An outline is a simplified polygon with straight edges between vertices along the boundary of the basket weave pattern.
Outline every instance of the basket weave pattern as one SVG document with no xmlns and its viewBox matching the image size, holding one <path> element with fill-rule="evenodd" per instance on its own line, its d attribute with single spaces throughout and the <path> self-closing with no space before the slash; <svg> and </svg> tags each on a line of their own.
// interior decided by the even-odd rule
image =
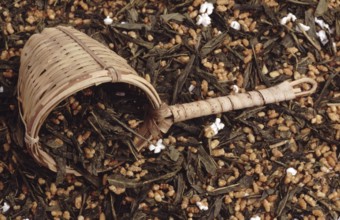
<svg viewBox="0 0 340 220">
<path fill-rule="evenodd" d="M 161 102 L 157 93 L 150 83 L 138 76 L 135 70 L 128 65 L 127 61 L 100 43 L 83 33 L 72 28 L 59 26 L 55 28 L 45 28 L 42 33 L 33 35 L 26 44 L 22 52 L 19 78 L 18 85 L 18 97 L 20 109 L 20 113 L 26 129 L 25 140 L 29 151 L 38 162 L 52 170 L 57 171 L 56 164 L 52 157 L 41 149 L 38 136 L 40 128 L 52 110 L 61 102 L 73 94 L 89 87 L 109 82 L 121 82 L 130 84 L 138 87 L 145 92 L 154 108 L 158 108 Z M 67 172 L 74 172 L 69 167 Z"/>
</svg>

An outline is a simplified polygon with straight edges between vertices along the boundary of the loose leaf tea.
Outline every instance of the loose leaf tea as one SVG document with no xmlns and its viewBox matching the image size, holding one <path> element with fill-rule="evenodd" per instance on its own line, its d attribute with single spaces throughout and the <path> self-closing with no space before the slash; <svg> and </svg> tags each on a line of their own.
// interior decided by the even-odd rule
<svg viewBox="0 0 340 220">
<path fill-rule="evenodd" d="M 83 91 L 78 92 L 59 104 L 50 114 L 40 132 L 41 142 L 43 149 L 54 157 L 57 163 L 58 169 L 64 174 L 62 170 L 69 166 L 75 169 L 83 169 L 94 175 L 98 175 L 98 171 L 103 171 L 111 169 L 126 158 L 130 158 L 134 151 L 128 147 L 133 144 L 133 134 L 143 120 L 146 110 L 148 104 L 148 100 L 136 91 L 128 91 L 125 85 L 118 84 L 90 88 Z"/>
</svg>

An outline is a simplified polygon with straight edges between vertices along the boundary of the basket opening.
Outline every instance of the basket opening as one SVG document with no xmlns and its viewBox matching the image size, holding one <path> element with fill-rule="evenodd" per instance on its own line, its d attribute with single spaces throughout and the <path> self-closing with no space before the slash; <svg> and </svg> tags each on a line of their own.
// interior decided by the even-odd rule
<svg viewBox="0 0 340 220">
<path fill-rule="evenodd" d="M 40 143 L 42 150 L 49 154 L 57 163 L 58 170 L 68 166 L 76 170 L 85 169 L 91 173 L 96 175 L 98 171 L 104 171 L 112 168 L 118 160 L 131 158 L 131 154 L 135 154 L 133 144 L 133 140 L 134 134 L 151 111 L 151 104 L 145 93 L 136 87 L 123 83 L 106 83 L 99 86 L 94 86 L 78 92 L 72 95 L 60 103 L 53 109 L 44 122 L 39 132 Z"/>
</svg>

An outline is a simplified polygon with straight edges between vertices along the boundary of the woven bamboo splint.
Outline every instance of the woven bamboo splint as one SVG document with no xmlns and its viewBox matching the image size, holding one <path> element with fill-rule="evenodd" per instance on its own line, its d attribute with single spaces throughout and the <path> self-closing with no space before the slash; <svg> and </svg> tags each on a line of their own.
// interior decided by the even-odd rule
<svg viewBox="0 0 340 220">
<path fill-rule="evenodd" d="M 153 87 L 145 80 L 137 75 L 136 71 L 127 64 L 127 61 L 100 43 L 86 35 L 72 28 L 60 26 L 56 28 L 45 28 L 42 33 L 33 35 L 26 44 L 22 52 L 19 78 L 18 83 L 18 98 L 20 103 L 22 119 L 26 127 L 25 141 L 29 151 L 38 162 L 56 172 L 56 164 L 52 157 L 41 149 L 38 136 L 40 128 L 51 111 L 63 100 L 79 91 L 92 86 L 97 86 L 103 83 L 112 82 L 119 82 L 131 84 L 139 88 L 145 92 L 150 99 L 150 102 L 155 109 L 159 108 L 161 102 L 157 93 Z M 71 168 L 67 168 L 67 172 L 73 172 Z"/>
<path fill-rule="evenodd" d="M 60 26 L 55 28 L 45 28 L 42 33 L 33 35 L 26 44 L 22 52 L 19 78 L 18 83 L 18 98 L 21 117 L 26 129 L 25 140 L 28 150 L 37 162 L 53 171 L 57 170 L 56 161 L 42 149 L 39 142 L 39 131 L 45 120 L 55 107 L 64 100 L 77 92 L 93 86 L 97 86 L 103 83 L 125 83 L 134 86 L 143 91 L 148 98 L 153 110 L 147 115 L 141 128 L 138 132 L 147 139 L 155 138 L 169 130 L 173 123 L 203 116 L 234 110 L 294 99 L 299 96 L 309 95 L 316 90 L 316 81 L 306 78 L 291 82 L 284 82 L 278 85 L 266 89 L 183 104 L 169 106 L 161 101 L 156 91 L 151 84 L 141 77 L 128 65 L 127 61 L 100 43 L 81 32 L 69 27 Z M 141 148 L 147 143 L 144 139 L 136 137 L 135 144 Z M 309 91 L 301 91 L 300 87 L 304 82 L 311 85 Z M 67 167 L 65 172 L 79 174 L 71 168 Z"/>
</svg>

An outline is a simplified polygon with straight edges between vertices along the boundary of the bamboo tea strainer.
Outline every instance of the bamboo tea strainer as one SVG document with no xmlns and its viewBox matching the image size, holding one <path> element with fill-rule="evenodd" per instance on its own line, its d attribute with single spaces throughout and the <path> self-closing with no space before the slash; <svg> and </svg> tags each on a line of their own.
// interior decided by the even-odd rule
<svg viewBox="0 0 340 220">
<path fill-rule="evenodd" d="M 261 90 L 215 98 L 189 103 L 169 106 L 161 101 L 156 91 L 151 84 L 141 77 L 128 65 L 127 61 L 100 43 L 85 34 L 70 27 L 59 26 L 54 28 L 45 28 L 42 33 L 33 35 L 24 46 L 21 57 L 21 63 L 18 84 L 18 97 L 21 117 L 25 126 L 25 141 L 28 150 L 37 162 L 53 171 L 57 170 L 56 161 L 41 148 L 39 141 L 39 131 L 44 122 L 53 109 L 61 102 L 77 92 L 93 86 L 97 86 L 104 83 L 125 83 L 136 87 L 143 91 L 147 97 L 153 110 L 144 121 L 139 133 L 146 138 L 156 137 L 163 133 L 167 132 L 173 123 L 203 116 L 272 103 L 293 99 L 300 96 L 309 95 L 315 91 L 317 85 L 314 80 L 307 78 L 300 79 L 292 82 L 284 82 L 276 86 Z M 311 85 L 310 90 L 302 92 L 299 86 L 305 82 Z M 78 174 L 69 166 L 65 172 Z M 136 145 L 142 146 L 143 139 L 137 139 Z"/>
</svg>

